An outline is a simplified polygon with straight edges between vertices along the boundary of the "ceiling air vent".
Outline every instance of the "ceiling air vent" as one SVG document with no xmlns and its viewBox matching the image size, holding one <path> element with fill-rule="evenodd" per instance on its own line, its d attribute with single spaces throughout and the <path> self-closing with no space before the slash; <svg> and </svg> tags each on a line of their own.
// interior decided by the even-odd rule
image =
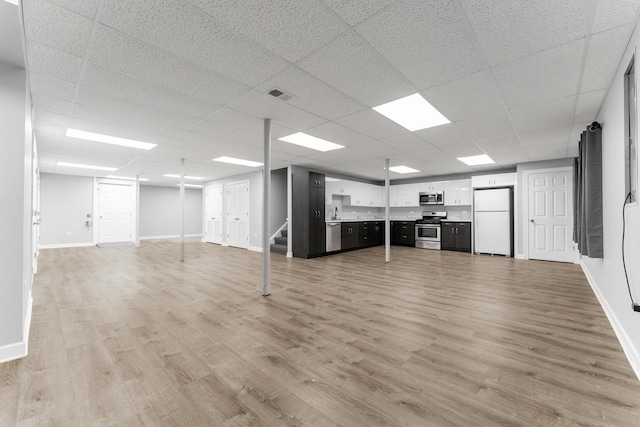
<svg viewBox="0 0 640 427">
<path fill-rule="evenodd" d="M 286 93 L 276 88 L 267 93 L 281 100 L 286 101 L 290 100 L 293 96 Z"/>
</svg>

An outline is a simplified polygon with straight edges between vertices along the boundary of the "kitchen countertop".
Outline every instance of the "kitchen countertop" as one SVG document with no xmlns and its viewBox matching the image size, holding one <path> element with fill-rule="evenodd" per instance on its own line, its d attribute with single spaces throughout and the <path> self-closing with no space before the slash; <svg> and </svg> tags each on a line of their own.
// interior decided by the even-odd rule
<svg viewBox="0 0 640 427">
<path fill-rule="evenodd" d="M 443 222 L 472 222 L 472 220 L 470 219 L 444 219 Z"/>
<path fill-rule="evenodd" d="M 324 221 L 328 224 L 332 223 L 355 222 L 380 222 L 386 220 L 383 218 L 341 218 L 336 220 L 327 219 Z M 390 219 L 392 221 L 415 221 L 417 218 L 401 218 L 395 217 Z"/>
</svg>

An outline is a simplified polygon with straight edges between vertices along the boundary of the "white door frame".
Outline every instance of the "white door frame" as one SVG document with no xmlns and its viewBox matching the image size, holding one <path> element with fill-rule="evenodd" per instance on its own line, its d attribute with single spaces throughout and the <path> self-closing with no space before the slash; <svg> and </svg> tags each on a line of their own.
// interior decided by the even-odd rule
<svg viewBox="0 0 640 427">
<path fill-rule="evenodd" d="M 574 192 L 573 174 L 574 174 L 573 166 L 563 166 L 559 167 L 527 170 L 523 171 L 523 181 L 522 185 L 523 189 L 523 208 L 522 219 L 523 237 L 523 253 L 524 259 L 529 259 L 529 248 L 528 244 L 529 240 L 529 223 L 527 218 L 529 213 L 529 175 L 541 173 L 566 172 L 570 172 L 572 179 L 572 184 L 570 188 L 572 205 L 573 209 L 571 213 L 572 217 L 576 208 L 573 204 Z M 571 241 L 571 246 L 573 253 L 574 263 L 578 263 L 579 261 L 572 232 L 570 237 Z"/>
<path fill-rule="evenodd" d="M 93 221 L 93 243 L 94 245 L 99 243 L 99 228 L 100 224 L 99 217 L 99 195 L 98 190 L 100 184 L 130 185 L 133 189 L 132 202 L 132 236 L 138 236 L 137 224 L 139 224 L 139 213 L 136 200 L 138 196 L 138 189 L 136 188 L 135 181 L 104 178 L 94 178 L 93 212 L 92 217 L 86 219 Z M 132 237 L 132 242 L 135 242 L 135 237 Z"/>
</svg>

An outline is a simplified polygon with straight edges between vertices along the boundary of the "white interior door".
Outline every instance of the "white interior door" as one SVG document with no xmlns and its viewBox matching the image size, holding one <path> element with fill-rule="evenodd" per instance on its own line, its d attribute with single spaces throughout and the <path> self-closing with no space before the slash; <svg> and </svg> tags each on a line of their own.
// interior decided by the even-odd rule
<svg viewBox="0 0 640 427">
<path fill-rule="evenodd" d="M 227 245 L 236 247 L 248 248 L 249 244 L 249 208 L 250 204 L 249 181 L 242 181 L 228 184 L 227 191 Z"/>
<path fill-rule="evenodd" d="M 574 258 L 572 239 L 573 235 L 573 211 L 572 200 L 573 172 L 569 169 L 561 171 L 554 172 L 532 173 L 528 177 L 528 255 L 530 259 L 566 262 L 573 262 Z"/>
<path fill-rule="evenodd" d="M 32 200 L 32 253 L 33 257 L 32 270 L 32 274 L 36 274 L 38 270 L 39 240 L 40 242 L 40 224 L 41 220 L 40 211 L 40 177 L 39 173 L 37 151 L 35 138 L 34 136 L 33 145 L 33 177 Z"/>
<path fill-rule="evenodd" d="M 206 187 L 205 194 L 205 216 L 206 220 L 205 241 L 211 243 L 222 243 L 223 206 L 222 189 L 222 185 L 216 185 L 214 186 Z"/>
<path fill-rule="evenodd" d="M 132 184 L 109 184 L 101 183 L 98 187 L 99 209 L 99 243 L 126 242 L 133 241 L 133 207 L 135 203 L 135 196 Z"/>
</svg>

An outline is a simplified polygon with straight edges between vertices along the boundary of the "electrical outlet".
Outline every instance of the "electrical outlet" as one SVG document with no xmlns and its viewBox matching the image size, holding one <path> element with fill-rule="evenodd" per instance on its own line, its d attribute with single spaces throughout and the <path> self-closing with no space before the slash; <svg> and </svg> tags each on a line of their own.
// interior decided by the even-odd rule
<svg viewBox="0 0 640 427">
<path fill-rule="evenodd" d="M 640 312 L 640 304 L 634 303 L 632 305 L 633 310 L 636 312 Z"/>
</svg>

